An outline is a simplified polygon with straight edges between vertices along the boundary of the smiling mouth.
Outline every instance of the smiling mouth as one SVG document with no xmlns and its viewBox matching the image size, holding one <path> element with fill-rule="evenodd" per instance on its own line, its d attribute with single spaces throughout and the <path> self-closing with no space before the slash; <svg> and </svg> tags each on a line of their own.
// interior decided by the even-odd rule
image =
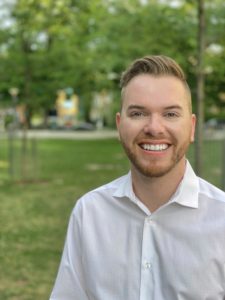
<svg viewBox="0 0 225 300">
<path fill-rule="evenodd" d="M 170 145 L 168 144 L 149 144 L 143 143 L 145 144 L 140 144 L 140 147 L 145 150 L 148 151 L 164 151 L 168 149 Z"/>
</svg>

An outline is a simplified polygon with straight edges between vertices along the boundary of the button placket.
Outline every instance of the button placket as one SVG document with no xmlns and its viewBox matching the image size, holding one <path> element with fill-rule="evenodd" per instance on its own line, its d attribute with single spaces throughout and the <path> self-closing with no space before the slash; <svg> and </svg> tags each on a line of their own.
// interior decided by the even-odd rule
<svg viewBox="0 0 225 300">
<path fill-rule="evenodd" d="M 147 220 L 147 224 L 152 225 L 154 223 L 152 218 L 150 217 L 148 217 Z"/>
<path fill-rule="evenodd" d="M 153 292 L 154 287 L 153 282 L 153 260 L 155 253 L 154 255 L 153 234 L 154 226 L 150 226 L 152 223 L 152 218 L 148 217 L 146 217 L 144 223 L 143 233 L 142 248 L 142 262 L 141 279 L 140 300 L 151 299 Z"/>
</svg>

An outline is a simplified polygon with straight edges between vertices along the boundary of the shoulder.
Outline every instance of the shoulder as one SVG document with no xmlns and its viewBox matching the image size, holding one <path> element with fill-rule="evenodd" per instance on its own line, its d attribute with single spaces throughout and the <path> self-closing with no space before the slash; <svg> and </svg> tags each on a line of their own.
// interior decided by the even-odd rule
<svg viewBox="0 0 225 300">
<path fill-rule="evenodd" d="M 201 178 L 199 178 L 199 191 L 200 195 L 209 199 L 215 200 L 221 202 L 225 204 L 225 192 L 218 188 L 212 184 Z"/>
<path fill-rule="evenodd" d="M 108 183 L 94 189 L 88 192 L 78 199 L 74 208 L 74 212 L 77 212 L 84 209 L 89 209 L 95 207 L 101 206 L 102 210 L 103 209 L 105 204 L 107 204 L 107 205 L 114 200 L 114 196 L 113 196 L 118 187 L 122 185 L 126 182 L 128 175 L 128 174 L 125 175 L 120 177 Z"/>
<path fill-rule="evenodd" d="M 128 176 L 128 174 L 126 174 L 110 182 L 95 189 L 87 193 L 85 196 L 91 195 L 97 193 L 105 192 L 106 191 L 112 193 L 119 187 L 117 186 L 119 186 L 125 182 Z"/>
</svg>

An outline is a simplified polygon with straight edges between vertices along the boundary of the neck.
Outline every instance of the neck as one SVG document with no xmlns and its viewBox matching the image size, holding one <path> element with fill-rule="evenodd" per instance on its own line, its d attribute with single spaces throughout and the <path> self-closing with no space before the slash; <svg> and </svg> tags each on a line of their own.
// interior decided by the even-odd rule
<svg viewBox="0 0 225 300">
<path fill-rule="evenodd" d="M 159 177 L 148 177 L 142 174 L 133 167 L 131 169 L 132 179 L 134 192 L 141 202 L 142 201 L 145 205 L 150 211 L 152 213 L 160 207 L 169 201 L 169 200 L 175 192 L 182 179 L 184 175 L 185 169 L 185 159 L 179 162 L 171 171 L 164 175 Z"/>
</svg>

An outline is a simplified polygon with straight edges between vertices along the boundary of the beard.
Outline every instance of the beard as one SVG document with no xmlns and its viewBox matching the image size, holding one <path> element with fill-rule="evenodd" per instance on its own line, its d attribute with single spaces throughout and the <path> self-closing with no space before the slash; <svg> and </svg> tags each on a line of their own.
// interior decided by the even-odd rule
<svg viewBox="0 0 225 300">
<path fill-rule="evenodd" d="M 140 153 L 134 152 L 136 151 L 131 149 L 137 149 L 134 147 L 139 147 L 136 142 L 133 145 L 133 147 L 129 147 L 121 138 L 121 142 L 124 149 L 133 167 L 146 177 L 153 178 L 161 177 L 167 174 L 176 167 L 176 166 L 185 156 L 187 150 L 190 144 L 190 141 L 188 140 L 181 145 L 179 147 L 175 140 L 173 141 L 172 146 L 174 149 L 171 157 L 168 162 L 161 161 L 157 157 L 155 158 L 148 159 L 144 160 L 140 157 Z"/>
</svg>

